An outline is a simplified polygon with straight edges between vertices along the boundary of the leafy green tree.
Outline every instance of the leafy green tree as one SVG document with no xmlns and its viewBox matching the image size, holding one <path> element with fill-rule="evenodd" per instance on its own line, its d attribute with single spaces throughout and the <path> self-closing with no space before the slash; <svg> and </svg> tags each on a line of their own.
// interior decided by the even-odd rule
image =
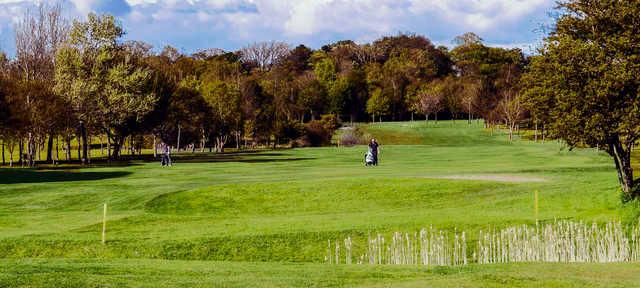
<svg viewBox="0 0 640 288">
<path fill-rule="evenodd" d="M 103 15 L 89 14 L 86 22 L 74 21 L 70 33 L 68 43 L 58 52 L 56 60 L 56 90 L 59 94 L 64 95 L 67 101 L 72 104 L 73 110 L 80 122 L 80 127 L 83 143 L 83 160 L 87 160 L 87 125 L 95 126 L 105 133 L 114 147 L 110 157 L 119 157 L 121 148 L 128 129 L 129 121 L 141 121 L 146 114 L 151 111 L 157 98 L 150 89 L 151 73 L 149 69 L 137 66 L 132 60 L 132 55 L 122 49 L 118 42 L 125 32 L 117 23 L 114 17 L 110 15 Z"/>
<path fill-rule="evenodd" d="M 327 92 L 325 86 L 320 83 L 317 79 L 308 79 L 303 83 L 303 87 L 299 94 L 298 100 L 298 104 L 306 110 L 308 110 L 309 115 L 311 120 L 315 120 L 317 116 L 318 116 L 326 112 L 327 104 L 326 100 L 327 98 Z"/>
<path fill-rule="evenodd" d="M 130 126 L 128 122 L 139 123 L 143 120 L 145 115 L 153 110 L 154 105 L 157 100 L 156 94 L 150 89 L 149 84 L 151 80 L 151 71 L 145 68 L 138 68 L 125 57 L 123 61 L 116 64 L 107 71 L 106 78 L 103 79 L 101 96 L 97 102 L 97 111 L 96 115 L 100 126 L 101 124 L 108 137 L 112 139 L 114 144 L 114 152 L 113 157 L 119 157 L 124 138 L 131 132 Z"/>
<path fill-rule="evenodd" d="M 391 104 L 391 100 L 383 93 L 381 89 L 378 88 L 372 91 L 371 96 L 368 100 L 366 106 L 366 110 L 368 114 L 372 116 L 374 123 L 376 115 L 379 117 L 380 121 L 382 121 L 382 116 L 386 115 L 390 112 Z"/>
<path fill-rule="evenodd" d="M 540 103 L 546 103 L 549 98 L 554 102 L 550 106 L 549 131 L 552 136 L 565 140 L 567 144 L 573 147 L 584 145 L 599 147 L 608 153 L 614 160 L 621 188 L 626 200 L 640 197 L 640 190 L 634 181 L 631 160 L 631 152 L 635 143 L 640 136 L 640 94 L 640 62 L 637 57 L 640 53 L 640 26 L 636 25 L 640 9 L 640 3 L 636 1 L 622 1 L 608 0 L 598 1 L 576 0 L 559 3 L 560 8 L 563 13 L 556 23 L 556 30 L 547 38 L 540 52 L 540 57 L 535 59 L 533 64 L 527 72 L 528 88 L 525 94 L 530 98 L 541 97 Z"/>
<path fill-rule="evenodd" d="M 242 124 L 243 122 L 241 110 L 241 101 L 240 94 L 236 86 L 220 81 L 204 82 L 201 88 L 203 97 L 208 105 L 211 112 L 213 127 L 213 133 L 215 141 L 215 150 L 220 153 L 224 152 L 224 147 L 227 142 L 234 132 L 238 132 L 242 130 Z"/>
<path fill-rule="evenodd" d="M 338 73 L 335 61 L 324 53 L 322 52 L 315 52 L 312 56 L 313 59 L 315 59 L 313 65 L 313 70 L 316 77 L 325 87 L 330 87 L 337 78 Z"/>
<path fill-rule="evenodd" d="M 553 64 L 547 60 L 543 55 L 536 55 L 531 57 L 527 69 L 528 73 L 523 74 L 521 82 L 524 89 L 521 96 L 521 100 L 524 108 L 530 113 L 531 119 L 534 123 L 534 141 L 538 141 L 538 126 L 542 125 L 542 140 L 545 141 L 545 126 L 553 120 L 551 113 L 552 109 L 555 105 L 555 92 L 553 83 L 555 80 L 551 77 L 547 77 L 545 70 L 549 69 L 553 69 Z"/>
<path fill-rule="evenodd" d="M 472 90 L 474 97 L 473 101 L 475 105 L 475 113 L 485 119 L 485 124 L 490 125 L 500 120 L 500 113 L 496 110 L 504 94 L 503 91 L 511 89 L 518 85 L 518 81 L 522 70 L 526 63 L 524 56 L 521 50 L 517 49 L 506 49 L 486 46 L 480 42 L 467 39 L 451 51 L 452 58 L 455 63 L 455 67 L 457 74 L 461 76 L 461 83 L 468 87 L 468 81 L 474 82 Z M 459 105 L 460 110 L 464 110 L 463 105 Z M 464 96 L 460 98 L 460 102 L 463 102 Z M 469 103 L 468 100 L 466 103 L 468 108 Z"/>
</svg>

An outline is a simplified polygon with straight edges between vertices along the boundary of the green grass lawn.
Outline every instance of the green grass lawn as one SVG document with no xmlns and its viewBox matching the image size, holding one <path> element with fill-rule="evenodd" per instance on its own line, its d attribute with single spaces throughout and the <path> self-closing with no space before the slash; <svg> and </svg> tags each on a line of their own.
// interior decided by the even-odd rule
<svg viewBox="0 0 640 288">
<path fill-rule="evenodd" d="M 619 193 L 615 170 L 609 157 L 592 149 L 569 150 L 556 142 L 536 143 L 525 141 L 508 142 L 506 135 L 490 134 L 477 123 L 444 121 L 383 123 L 363 126 L 382 143 L 380 167 L 363 167 L 362 160 L 367 147 L 333 147 L 222 154 L 182 154 L 175 157 L 173 167 L 163 169 L 158 162 L 133 162 L 126 166 L 52 170 L 0 169 L 0 287 L 33 286 L 111 287 L 236 286 L 469 286 L 635 286 L 640 285 L 640 264 L 547 264 L 471 265 L 465 267 L 428 269 L 419 267 L 338 265 L 323 264 L 327 241 L 352 236 L 356 243 L 365 241 L 369 233 L 408 232 L 431 226 L 441 229 L 466 231 L 471 242 L 481 229 L 534 222 L 533 193 L 539 190 L 539 220 L 569 219 L 589 221 L 607 221 L 621 218 Z M 102 203 L 109 204 L 107 245 L 100 244 Z M 356 254 L 365 248 L 355 245 Z"/>
</svg>

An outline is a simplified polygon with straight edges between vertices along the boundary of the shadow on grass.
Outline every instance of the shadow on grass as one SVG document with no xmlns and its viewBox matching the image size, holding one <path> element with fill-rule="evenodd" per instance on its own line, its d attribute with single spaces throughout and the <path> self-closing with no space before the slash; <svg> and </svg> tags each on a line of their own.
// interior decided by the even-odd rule
<svg viewBox="0 0 640 288">
<path fill-rule="evenodd" d="M 288 162 L 306 160 L 313 160 L 313 157 L 277 157 L 285 154 L 278 153 L 229 153 L 227 154 L 183 154 L 172 156 L 173 162 L 177 164 L 182 163 L 218 163 L 231 162 L 254 163 L 285 162 Z"/>
<path fill-rule="evenodd" d="M 85 181 L 99 180 L 122 177 L 129 175 L 131 172 L 120 171 L 108 172 L 79 172 L 61 171 L 47 170 L 25 169 L 0 169 L 0 184 L 38 183 L 53 182 Z"/>
<path fill-rule="evenodd" d="M 239 151 L 224 153 L 196 152 L 180 152 L 171 156 L 174 165 L 178 165 L 181 163 L 225 163 L 230 162 L 253 163 L 288 162 L 306 160 L 314 160 L 314 157 L 291 157 L 284 153 L 255 151 L 247 150 L 249 151 Z M 161 157 L 160 153 L 156 158 L 151 154 L 143 154 L 141 155 L 123 155 L 117 160 L 109 160 L 105 157 L 100 157 L 92 158 L 90 164 L 84 165 L 79 161 L 63 161 L 56 165 L 53 165 L 40 160 L 36 162 L 36 169 L 31 169 L 27 170 L 21 169 L 16 170 L 38 172 L 47 171 L 51 172 L 56 171 L 65 171 L 79 169 L 95 168 L 114 167 L 127 167 L 156 162 L 160 165 Z M 5 175 L 0 175 L 0 184 L 8 183 Z M 6 174 L 1 171 L 14 171 L 14 169 L 4 169 L 0 168 L 0 174 Z M 52 182 L 50 181 L 40 181 L 43 182 Z M 61 180 L 65 182 L 70 180 Z"/>
</svg>

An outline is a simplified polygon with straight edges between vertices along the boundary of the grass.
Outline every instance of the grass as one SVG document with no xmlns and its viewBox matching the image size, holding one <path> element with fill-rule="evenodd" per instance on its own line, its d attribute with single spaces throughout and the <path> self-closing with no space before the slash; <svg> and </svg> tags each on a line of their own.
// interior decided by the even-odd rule
<svg viewBox="0 0 640 288">
<path fill-rule="evenodd" d="M 177 155 L 172 168 L 161 168 L 159 162 L 133 161 L 126 166 L 77 169 L 70 167 L 55 169 L 0 169 L 0 259 L 0 286 L 45 286 L 49 283 L 60 283 L 54 286 L 154 287 L 191 286 L 381 286 L 440 286 L 564 286 L 637 285 L 640 268 L 635 264 L 590 265 L 548 264 L 471 265 L 463 268 L 365 267 L 323 264 L 327 241 L 354 237 L 354 243 L 366 243 L 367 234 L 417 230 L 432 225 L 437 229 L 466 231 L 468 241 L 477 240 L 479 229 L 534 223 L 533 192 L 539 190 L 539 218 L 543 221 L 566 219 L 601 222 L 619 219 L 621 215 L 616 173 L 609 157 L 592 149 L 569 150 L 556 142 L 536 143 L 525 141 L 508 142 L 505 135 L 489 134 L 477 123 L 469 125 L 464 121 L 416 122 L 407 123 L 377 123 L 363 127 L 381 142 L 381 166 L 364 168 L 362 162 L 365 146 L 311 148 L 248 153 Z M 106 245 L 100 244 L 102 205 L 109 204 Z M 522 181 L 529 178 L 545 179 L 537 182 Z"/>
</svg>

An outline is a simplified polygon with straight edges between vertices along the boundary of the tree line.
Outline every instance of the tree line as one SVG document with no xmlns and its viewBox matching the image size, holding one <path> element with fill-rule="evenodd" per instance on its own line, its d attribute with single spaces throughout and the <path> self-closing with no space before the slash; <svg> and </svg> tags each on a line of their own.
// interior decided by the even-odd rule
<svg viewBox="0 0 640 288">
<path fill-rule="evenodd" d="M 33 166 L 37 151 L 46 150 L 46 161 L 53 162 L 54 144 L 63 148 L 64 158 L 71 159 L 71 141 L 78 141 L 78 160 L 89 161 L 88 150 L 96 138 L 104 141 L 110 158 L 118 159 L 127 140 L 131 150 L 150 145 L 148 138 L 184 149 L 187 145 L 193 149 L 214 149 L 220 153 L 227 146 L 274 145 L 292 143 L 299 145 L 321 145 L 327 142 L 332 130 L 340 121 L 401 121 L 420 117 L 437 119 L 438 114 L 456 118 L 465 115 L 500 121 L 500 102 L 516 82 L 527 60 L 520 50 L 488 47 L 472 32 L 456 38 L 457 46 L 450 51 L 444 46 L 436 47 L 424 36 L 403 33 L 378 39 L 372 43 L 360 44 L 347 40 L 326 45 L 317 50 L 301 45 L 293 47 L 281 42 L 254 43 L 232 52 L 209 48 L 187 56 L 169 45 L 156 54 L 149 44 L 138 41 L 123 41 L 124 29 L 112 15 L 89 14 L 85 21 L 63 19 L 60 5 L 42 6 L 34 13 L 27 13 L 15 27 L 16 55 L 11 60 L 4 53 L 0 58 L 0 137 L 11 158 L 17 148 L 20 161 Z"/>
</svg>

